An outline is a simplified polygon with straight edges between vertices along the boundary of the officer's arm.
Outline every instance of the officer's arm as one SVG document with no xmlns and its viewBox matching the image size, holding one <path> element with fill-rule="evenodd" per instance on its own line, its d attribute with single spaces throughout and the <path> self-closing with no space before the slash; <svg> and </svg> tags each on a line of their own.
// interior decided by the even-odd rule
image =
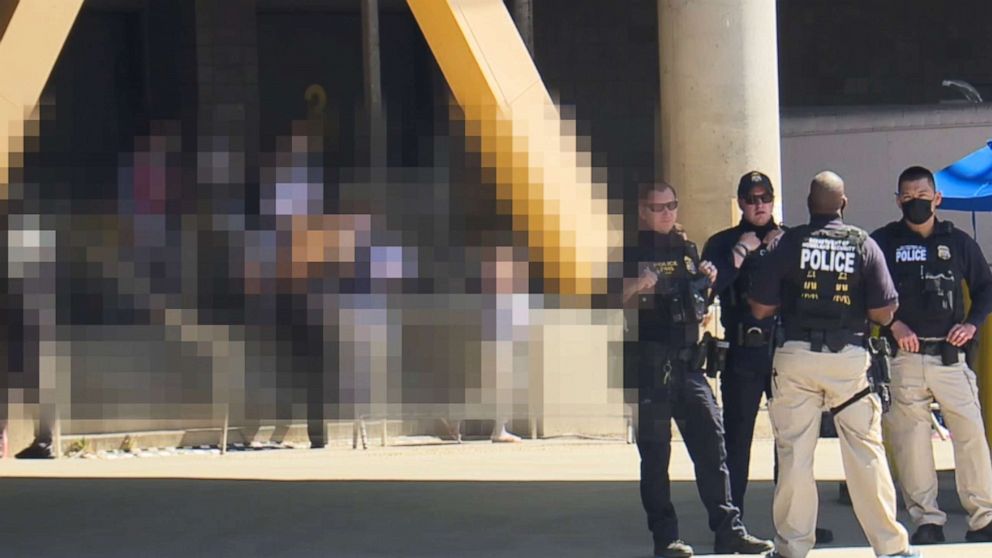
<svg viewBox="0 0 992 558">
<path fill-rule="evenodd" d="M 639 293 L 639 278 L 624 278 L 623 299 L 623 306 L 628 306 L 630 301 Z"/>
<path fill-rule="evenodd" d="M 890 324 L 898 307 L 898 295 L 886 263 L 884 255 L 878 244 L 872 237 L 867 238 L 863 247 L 864 253 L 865 300 L 868 319 L 877 324 L 884 325 Z"/>
<path fill-rule="evenodd" d="M 880 308 L 870 308 L 867 313 L 869 320 L 877 324 L 885 326 L 890 324 L 898 307 L 898 303 L 893 303 Z"/>
<path fill-rule="evenodd" d="M 992 273 L 979 245 L 970 237 L 962 234 L 964 253 L 965 277 L 972 303 L 967 318 L 965 322 L 980 327 L 992 311 Z"/>
<path fill-rule="evenodd" d="M 623 257 L 623 281 L 622 304 L 625 307 L 636 306 L 630 302 L 636 300 L 636 296 L 640 290 L 638 271 L 638 251 L 636 247 L 628 246 L 624 248 Z"/>
<path fill-rule="evenodd" d="M 712 287 L 712 291 L 717 294 L 721 293 L 732 284 L 737 279 L 739 272 L 739 268 L 735 266 L 732 253 L 730 248 L 726 246 L 728 236 L 717 233 L 708 240 L 704 246 L 701 260 L 710 262 L 717 268 L 717 278 L 715 283 Z"/>
</svg>

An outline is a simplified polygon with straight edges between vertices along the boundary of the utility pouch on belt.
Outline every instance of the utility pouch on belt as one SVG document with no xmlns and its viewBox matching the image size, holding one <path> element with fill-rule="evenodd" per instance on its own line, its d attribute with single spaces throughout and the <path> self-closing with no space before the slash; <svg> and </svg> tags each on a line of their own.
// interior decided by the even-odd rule
<svg viewBox="0 0 992 558">
<path fill-rule="evenodd" d="M 946 341 L 941 343 L 940 352 L 941 360 L 944 367 L 959 363 L 959 350 L 961 349 Z"/>
<path fill-rule="evenodd" d="M 711 378 L 716 378 L 718 374 L 725 370 L 726 359 L 729 343 L 723 340 L 719 340 L 713 337 L 707 332 L 703 337 L 706 356 L 705 374 Z"/>
<path fill-rule="evenodd" d="M 824 336 L 824 342 L 831 352 L 837 353 L 843 350 L 851 338 L 851 333 L 846 330 L 840 329 L 834 329 L 826 332 Z"/>
<path fill-rule="evenodd" d="M 702 338 L 698 345 L 692 347 L 693 352 L 692 353 L 689 361 L 690 371 L 699 371 L 704 369 L 709 350 L 709 346 L 713 341 L 712 335 L 708 332 L 704 333 Z"/>
<path fill-rule="evenodd" d="M 761 347 L 767 344 L 771 341 L 771 331 L 757 326 L 750 326 L 745 330 L 743 325 L 739 325 L 738 328 L 739 329 L 738 342 L 742 347 L 751 348 Z"/>
<path fill-rule="evenodd" d="M 825 341 L 825 335 L 824 331 L 820 330 L 810 331 L 809 337 L 810 349 L 814 352 L 822 352 Z"/>
</svg>

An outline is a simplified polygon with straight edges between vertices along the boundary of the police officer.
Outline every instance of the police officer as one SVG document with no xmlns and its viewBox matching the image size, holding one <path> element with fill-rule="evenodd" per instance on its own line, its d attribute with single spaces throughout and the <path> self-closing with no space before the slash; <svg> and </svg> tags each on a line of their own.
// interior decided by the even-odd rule
<svg viewBox="0 0 992 558">
<path fill-rule="evenodd" d="M 675 189 L 667 183 L 642 186 L 639 198 L 639 215 L 642 227 L 636 246 L 628 248 L 625 259 L 624 304 L 638 306 L 638 342 L 636 350 L 639 401 L 637 443 L 641 458 L 641 495 L 654 541 L 654 553 L 656 557 L 677 558 L 692 556 L 692 548 L 679 539 L 678 522 L 671 498 L 668 468 L 671 449 L 671 419 L 676 420 L 695 465 L 697 487 L 708 512 L 709 526 L 715 533 L 715 552 L 720 553 L 760 554 L 773 548 L 770 541 L 763 541 L 748 534 L 731 499 L 722 424 L 712 391 L 700 369 L 700 325 L 707 312 L 708 287 L 718 275 L 712 264 L 699 259 L 695 245 L 687 240 L 676 223 L 678 202 Z"/>
<path fill-rule="evenodd" d="M 758 268 L 763 280 L 751 285 L 750 302 L 756 319 L 769 318 L 781 304 L 782 341 L 773 358 L 773 397 L 769 405 L 779 464 L 779 476 L 774 495 L 773 518 L 777 531 L 773 556 L 804 558 L 814 545 L 818 498 L 812 469 L 823 404 L 832 410 L 840 439 L 841 452 L 854 510 L 874 551 L 881 556 L 919 556 L 909 546 L 907 531 L 896 521 L 896 497 L 881 439 L 881 404 L 871 391 L 867 377 L 869 359 L 863 339 L 867 318 L 879 324 L 889 324 L 897 305 L 897 295 L 877 244 L 863 230 L 844 224 L 840 218 L 847 201 L 842 178 L 829 171 L 818 174 L 811 183 L 808 203 L 811 216 L 809 224 L 790 229 Z"/>
<path fill-rule="evenodd" d="M 937 501 L 938 486 L 931 446 L 930 402 L 936 400 L 953 435 L 957 489 L 962 505 L 969 515 L 968 542 L 992 542 L 992 467 L 977 391 L 975 373 L 969 367 L 961 350 L 970 345 L 977 330 L 992 310 L 992 276 L 978 243 L 948 222 L 937 220 L 933 212 L 942 202 L 929 169 L 911 166 L 898 179 L 898 202 L 904 217 L 872 233 L 885 255 L 902 302 L 887 332 L 899 349 L 892 363 L 892 408 L 884 420 L 908 511 L 917 527 L 912 539 L 913 544 L 932 544 L 944 542 L 945 513 L 939 509 Z M 970 312 L 965 313 L 961 281 L 967 282 L 972 301 Z"/>
<path fill-rule="evenodd" d="M 750 453 L 756 417 L 763 394 L 770 396 L 770 378 L 772 366 L 771 338 L 775 323 L 775 317 L 755 320 L 746 299 L 759 261 L 768 253 L 784 232 L 773 219 L 774 190 L 769 176 L 753 170 L 740 178 L 737 191 L 741 217 L 740 224 L 715 234 L 706 243 L 701 258 L 713 262 L 718 271 L 717 280 L 713 290 L 720 296 L 721 320 L 728 345 L 726 365 L 721 378 L 727 461 L 734 505 L 742 510 L 748 480 Z"/>
</svg>

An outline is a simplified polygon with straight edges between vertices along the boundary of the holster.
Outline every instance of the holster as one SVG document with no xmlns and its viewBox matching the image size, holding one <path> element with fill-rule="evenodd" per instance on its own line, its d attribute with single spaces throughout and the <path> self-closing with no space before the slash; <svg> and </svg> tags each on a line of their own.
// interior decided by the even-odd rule
<svg viewBox="0 0 992 558">
<path fill-rule="evenodd" d="M 868 372 L 868 378 L 872 391 L 879 396 L 884 413 L 888 411 L 891 405 L 891 395 L 890 391 L 891 373 L 888 358 L 892 353 L 891 347 L 886 337 L 868 337 L 867 342 L 867 347 L 871 360 Z"/>
<path fill-rule="evenodd" d="M 707 376 L 711 378 L 716 378 L 718 374 L 723 372 L 726 368 L 727 353 L 729 348 L 729 343 L 724 340 L 719 340 L 713 337 L 707 332 L 704 336 L 706 363 L 704 371 Z"/>
<path fill-rule="evenodd" d="M 678 359 L 685 363 L 690 371 L 698 371 L 703 369 L 705 364 L 708 352 L 708 346 L 713 338 L 707 331 L 699 343 L 694 345 L 688 346 L 679 350 Z"/>
<path fill-rule="evenodd" d="M 746 328 L 743 324 L 738 324 L 737 340 L 737 344 L 742 347 L 748 348 L 752 348 L 764 346 L 772 341 L 772 332 L 771 328 L 764 328 L 757 326 L 750 326 Z"/>
<path fill-rule="evenodd" d="M 957 347 L 946 341 L 941 344 L 940 354 L 942 363 L 945 366 L 950 366 L 959 362 L 959 352 L 962 348 Z"/>
</svg>

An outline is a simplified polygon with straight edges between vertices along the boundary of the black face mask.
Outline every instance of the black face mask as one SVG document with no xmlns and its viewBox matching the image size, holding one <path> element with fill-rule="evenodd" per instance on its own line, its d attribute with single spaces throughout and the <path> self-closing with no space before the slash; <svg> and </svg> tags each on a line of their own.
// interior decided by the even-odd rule
<svg viewBox="0 0 992 558">
<path fill-rule="evenodd" d="M 924 223 L 934 215 L 931 206 L 932 200 L 917 198 L 902 203 L 901 208 L 905 219 L 912 224 L 919 225 Z"/>
</svg>

